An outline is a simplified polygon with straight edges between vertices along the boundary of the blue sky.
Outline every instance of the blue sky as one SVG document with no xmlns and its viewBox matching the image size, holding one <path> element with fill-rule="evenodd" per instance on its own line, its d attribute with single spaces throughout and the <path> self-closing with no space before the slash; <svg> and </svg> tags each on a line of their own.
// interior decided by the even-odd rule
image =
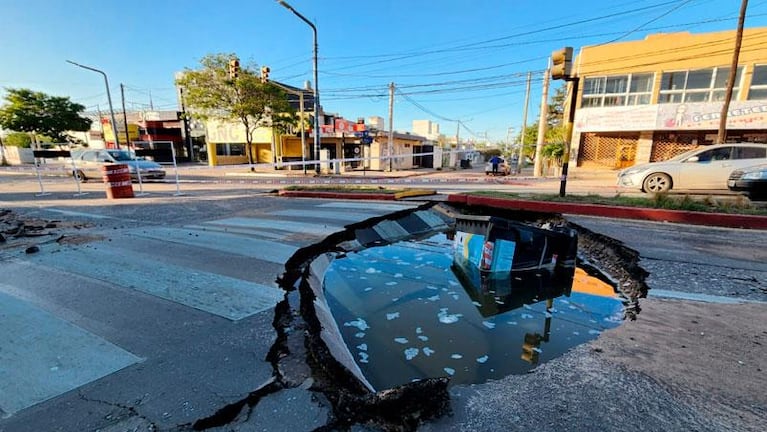
<svg viewBox="0 0 767 432">
<path fill-rule="evenodd" d="M 527 72 L 533 72 L 527 124 L 534 122 L 539 110 L 542 75 L 551 51 L 569 45 L 575 48 L 618 40 L 637 40 L 650 33 L 683 31 L 702 32 L 736 29 L 740 0 L 584 0 L 580 1 L 474 0 L 386 0 L 380 1 L 288 0 L 293 7 L 318 26 L 320 94 L 324 110 L 350 118 L 388 115 L 388 83 L 394 82 L 398 89 L 394 111 L 395 130 L 410 130 L 412 119 L 429 119 L 440 123 L 443 134 L 455 135 L 456 119 L 462 122 L 461 136 L 505 139 L 509 128 L 521 129 Z M 114 107 L 120 107 L 120 83 L 124 83 L 127 109 L 149 109 L 150 96 L 155 109 L 177 109 L 172 74 L 185 68 L 195 68 L 200 58 L 209 53 L 234 52 L 244 61 L 271 67 L 271 78 L 296 86 L 312 78 L 312 33 L 309 26 L 273 0 L 128 0 L 0 0 L 0 87 L 23 87 L 71 98 L 91 110 L 108 108 L 103 77 L 64 62 L 70 60 L 101 69 L 108 74 Z M 745 27 L 767 27 L 767 0 L 750 0 Z"/>
</svg>

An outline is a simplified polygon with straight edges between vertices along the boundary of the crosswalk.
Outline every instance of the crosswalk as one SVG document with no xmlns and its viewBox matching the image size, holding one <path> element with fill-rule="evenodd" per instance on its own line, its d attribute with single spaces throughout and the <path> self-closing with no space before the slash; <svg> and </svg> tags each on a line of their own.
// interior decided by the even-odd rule
<svg viewBox="0 0 767 432">
<path fill-rule="evenodd" d="M 145 361 L 153 350 L 142 346 L 142 337 L 123 344 L 111 317 L 104 318 L 91 310 L 96 303 L 129 299 L 124 308 L 125 317 L 116 316 L 113 321 L 126 321 L 128 314 L 151 314 L 155 310 L 178 314 L 180 320 L 192 322 L 206 316 L 234 324 L 272 308 L 285 297 L 275 280 L 284 270 L 284 263 L 300 248 L 318 242 L 352 223 L 413 207 L 410 203 L 313 202 L 300 208 L 282 208 L 256 216 L 226 217 L 173 226 L 148 226 L 110 231 L 103 240 L 74 246 L 49 245 L 41 253 L 0 260 L 0 274 L 7 276 L 0 285 L 0 417 L 9 418 L 20 411 Z M 103 219 L 104 215 L 79 212 L 76 216 Z M 93 296 L 93 303 L 82 302 L 82 296 Z"/>
</svg>

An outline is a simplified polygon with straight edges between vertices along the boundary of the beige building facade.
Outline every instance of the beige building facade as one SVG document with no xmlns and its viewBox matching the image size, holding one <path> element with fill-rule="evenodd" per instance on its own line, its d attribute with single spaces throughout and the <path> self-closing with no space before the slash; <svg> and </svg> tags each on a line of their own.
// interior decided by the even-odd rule
<svg viewBox="0 0 767 432">
<path fill-rule="evenodd" d="M 576 169 L 601 170 L 618 169 L 644 162 L 666 160 L 686 150 L 715 143 L 735 45 L 735 30 L 715 33 L 693 34 L 688 32 L 650 35 L 643 40 L 608 44 L 581 48 L 573 63 L 573 74 L 579 78 L 579 85 L 573 130 L 573 149 L 571 160 L 577 161 Z M 727 117 L 727 142 L 767 142 L 767 49 L 767 28 L 752 28 L 744 31 L 731 101 Z"/>
</svg>

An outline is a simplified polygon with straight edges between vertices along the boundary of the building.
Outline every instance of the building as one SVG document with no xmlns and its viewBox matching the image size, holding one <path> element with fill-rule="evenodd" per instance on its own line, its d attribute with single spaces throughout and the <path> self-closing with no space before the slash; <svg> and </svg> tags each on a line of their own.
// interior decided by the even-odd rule
<svg viewBox="0 0 767 432">
<path fill-rule="evenodd" d="M 383 130 L 387 129 L 385 127 L 384 118 L 379 116 L 370 116 L 372 117 L 368 117 L 366 122 L 371 130 Z"/>
<path fill-rule="evenodd" d="M 338 173 L 351 170 L 366 170 L 381 171 L 390 169 L 389 158 L 388 131 L 372 130 L 359 120 L 352 121 L 339 117 L 324 115 L 320 128 L 320 165 L 323 172 Z M 299 129 L 282 134 L 268 127 L 257 128 L 252 135 L 253 162 L 260 164 L 269 164 L 278 169 L 303 169 L 303 160 L 312 161 L 314 136 L 308 122 L 303 148 L 301 140 L 301 134 Z M 210 166 L 248 164 L 247 146 L 244 126 L 236 122 L 224 122 L 211 119 L 206 122 L 208 162 Z M 435 158 L 425 158 L 417 153 L 434 151 L 433 146 L 424 145 L 425 138 L 413 134 L 394 132 L 391 153 L 392 157 L 391 169 L 409 169 L 418 166 L 433 167 Z M 307 169 L 313 170 L 313 165 Z M 363 139 L 367 135 L 370 139 Z"/>
<path fill-rule="evenodd" d="M 616 169 L 644 162 L 665 160 L 691 148 L 711 144 L 716 140 L 735 43 L 735 30 L 693 35 L 689 32 L 649 35 L 643 40 L 582 47 L 573 62 L 573 73 L 579 80 L 573 135 L 573 152 L 570 157 L 577 161 L 577 169 Z M 727 119 L 727 141 L 767 142 L 767 49 L 767 28 L 744 29 L 736 77 Z"/>
<path fill-rule="evenodd" d="M 429 120 L 412 120 L 412 130 L 414 134 L 423 136 L 430 140 L 435 141 L 439 140 L 440 131 L 440 127 L 438 123 L 435 123 Z"/>
</svg>

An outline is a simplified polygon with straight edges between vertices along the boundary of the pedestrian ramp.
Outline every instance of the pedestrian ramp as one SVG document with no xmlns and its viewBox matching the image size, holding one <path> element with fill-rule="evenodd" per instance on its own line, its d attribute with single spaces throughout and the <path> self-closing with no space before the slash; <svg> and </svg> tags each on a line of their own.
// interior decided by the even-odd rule
<svg viewBox="0 0 767 432">
<path fill-rule="evenodd" d="M 8 417 L 16 412 L 74 389 L 141 361 L 142 359 L 96 335 L 57 317 L 42 309 L 9 294 L 14 288 L 0 282 L 0 361 L 0 417 Z"/>
</svg>

